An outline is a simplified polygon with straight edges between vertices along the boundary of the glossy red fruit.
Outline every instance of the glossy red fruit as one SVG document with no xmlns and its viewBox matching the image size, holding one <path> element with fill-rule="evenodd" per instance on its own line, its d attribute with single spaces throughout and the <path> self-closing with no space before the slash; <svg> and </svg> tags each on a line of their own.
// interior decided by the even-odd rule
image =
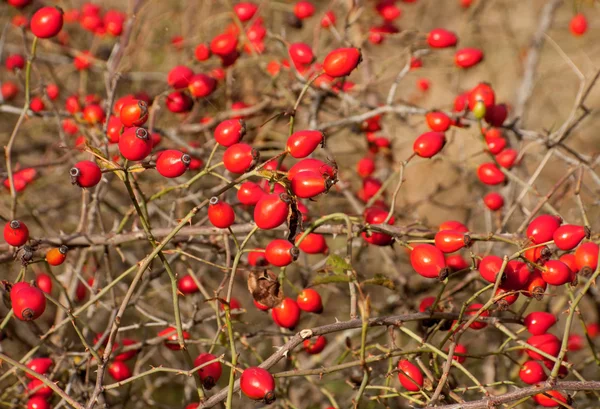
<svg viewBox="0 0 600 409">
<path fill-rule="evenodd" d="M 191 95 L 196 98 L 203 98 L 208 96 L 212 94 L 216 88 L 217 83 L 215 79 L 205 74 L 200 73 L 195 75 L 190 79 L 188 87 Z"/>
<path fill-rule="evenodd" d="M 489 84 L 485 83 L 480 83 L 471 90 L 468 97 L 469 109 L 473 111 L 477 102 L 481 101 L 487 109 L 495 105 L 495 94 L 492 88 Z"/>
<path fill-rule="evenodd" d="M 550 390 L 543 393 L 540 393 L 533 396 L 533 399 L 536 404 L 545 407 L 563 407 L 557 401 L 563 402 L 567 405 L 568 401 L 563 394 L 555 390 Z M 552 396 L 550 397 L 546 395 Z"/>
<path fill-rule="evenodd" d="M 124 361 L 115 361 L 108 365 L 107 370 L 109 374 L 114 380 L 118 382 L 123 381 L 131 377 L 132 375 L 131 369 L 127 365 Z"/>
<path fill-rule="evenodd" d="M 579 245 L 575 252 L 575 258 L 576 264 L 580 272 L 584 276 L 589 276 L 596 270 L 598 263 L 599 248 L 598 244 L 591 242 L 587 242 Z"/>
<path fill-rule="evenodd" d="M 588 28 L 588 23 L 586 18 L 582 13 L 574 15 L 571 20 L 569 26 L 571 33 L 575 36 L 581 36 L 585 34 Z"/>
<path fill-rule="evenodd" d="M 365 202 L 368 202 L 381 188 L 383 184 L 381 181 L 375 178 L 370 177 L 363 179 L 362 184 L 362 188 L 359 190 L 358 195 L 359 199 Z"/>
<path fill-rule="evenodd" d="M 15 72 L 18 68 L 18 70 L 22 70 L 25 66 L 25 58 L 22 56 L 18 54 L 12 54 L 14 55 L 9 55 L 6 59 L 5 64 L 7 69 L 13 72 Z"/>
<path fill-rule="evenodd" d="M 227 148 L 223 156 L 223 160 L 225 168 L 232 173 L 241 174 L 250 170 L 259 159 L 259 152 L 248 144 L 242 143 L 237 143 Z"/>
<path fill-rule="evenodd" d="M 256 205 L 265 193 L 263 189 L 260 186 L 253 182 L 245 182 L 240 185 L 240 188 L 237 193 L 237 197 L 240 202 L 245 205 Z"/>
<path fill-rule="evenodd" d="M 504 203 L 504 198 L 499 193 L 493 192 L 489 192 L 491 193 L 486 194 L 483 199 L 484 203 L 489 210 L 495 211 L 499 210 L 503 207 Z"/>
<path fill-rule="evenodd" d="M 577 351 L 582 350 L 585 346 L 585 342 L 584 337 L 578 334 L 570 334 L 568 338 L 568 342 L 567 347 L 568 351 Z"/>
<path fill-rule="evenodd" d="M 29 109 L 34 112 L 40 112 L 44 110 L 45 109 L 45 105 L 43 101 L 40 97 L 33 97 L 30 102 L 29 105 Z"/>
<path fill-rule="evenodd" d="M 518 299 L 519 293 L 514 291 L 503 288 L 498 288 L 495 293 L 495 302 L 500 310 L 505 310 L 511 305 L 515 303 Z"/>
<path fill-rule="evenodd" d="M 40 38 L 51 38 L 58 34 L 62 28 L 63 24 L 63 12 L 60 8 L 47 6 L 39 9 L 33 15 L 30 22 L 30 29 L 34 35 Z"/>
<path fill-rule="evenodd" d="M 455 230 L 460 232 L 467 233 L 469 230 L 467 226 L 466 226 L 462 223 L 458 221 L 452 220 L 448 220 L 439 225 L 438 230 L 438 231 L 449 230 Z"/>
<path fill-rule="evenodd" d="M 431 85 L 431 83 L 429 79 L 425 78 L 419 78 L 417 81 L 417 86 L 420 90 L 424 92 L 428 91 Z"/>
<path fill-rule="evenodd" d="M 504 288 L 517 291 L 522 290 L 526 287 L 529 280 L 531 276 L 531 271 L 528 265 L 522 262 L 513 260 L 508 263 L 505 273 L 506 277 L 502 284 Z"/>
<path fill-rule="evenodd" d="M 104 25 L 108 33 L 114 36 L 118 36 L 122 34 L 123 30 L 123 26 L 125 21 L 125 17 L 122 13 L 115 10 L 109 10 L 104 14 L 103 19 Z"/>
<path fill-rule="evenodd" d="M 319 314 L 323 311 L 323 307 L 321 297 L 319 293 L 316 290 L 308 288 L 303 290 L 298 294 L 297 299 L 297 304 L 300 309 L 307 312 Z"/>
<path fill-rule="evenodd" d="M 335 172 L 333 167 L 318 159 L 307 158 L 299 161 L 288 170 L 288 179 L 291 180 L 294 178 L 297 173 L 304 171 L 315 171 L 323 175 L 327 175 L 334 178 Z"/>
<path fill-rule="evenodd" d="M 472 67 L 476 65 L 483 60 L 483 53 L 480 49 L 474 48 L 463 48 L 458 50 L 455 54 L 454 59 L 457 66 L 463 68 L 468 68 Z"/>
<path fill-rule="evenodd" d="M 132 359 L 139 353 L 139 349 L 133 349 L 131 350 L 125 351 L 115 355 L 114 360 L 117 361 L 127 361 Z M 122 347 L 126 347 L 137 344 L 138 342 L 132 339 L 131 339 L 126 338 L 121 341 Z M 119 347 L 118 342 L 115 346 L 115 349 Z"/>
<path fill-rule="evenodd" d="M 335 26 L 336 22 L 336 16 L 332 10 L 328 10 L 323 17 L 320 24 L 322 28 L 328 28 L 332 26 Z"/>
<path fill-rule="evenodd" d="M 290 298 L 285 298 L 279 305 L 271 309 L 272 317 L 274 321 L 278 326 L 289 329 L 294 329 L 298 323 L 300 319 L 300 315 L 301 311 L 296 301 Z"/>
<path fill-rule="evenodd" d="M 49 294 L 51 294 L 53 286 L 53 283 L 51 278 L 48 274 L 44 273 L 40 273 L 36 275 L 36 286 L 41 289 L 44 293 Z"/>
<path fill-rule="evenodd" d="M 69 174 L 70 174 L 72 183 L 77 185 L 83 188 L 88 188 L 96 186 L 100 181 L 102 177 L 102 173 L 100 168 L 97 163 L 89 160 L 85 160 L 77 163 L 70 169 Z"/>
<path fill-rule="evenodd" d="M 221 201 L 216 197 L 211 197 L 208 212 L 208 216 L 210 221 L 213 226 L 224 229 L 230 227 L 235 221 L 235 214 L 232 206 L 225 202 Z"/>
<path fill-rule="evenodd" d="M 585 238 L 589 238 L 590 233 L 589 229 L 584 226 L 566 224 L 568 225 L 563 225 L 556 229 L 553 234 L 553 239 L 555 244 L 559 249 L 567 251 L 571 250 L 578 246 L 581 241 Z"/>
<path fill-rule="evenodd" d="M 487 281 L 491 283 L 495 283 L 498 274 L 504 261 L 500 257 L 493 255 L 488 255 L 482 259 L 479 265 L 479 271 L 482 277 Z M 508 265 L 505 269 L 505 273 L 508 269 Z"/>
<path fill-rule="evenodd" d="M 369 156 L 360 159 L 357 164 L 357 173 L 358 173 L 360 177 L 365 178 L 370 176 L 374 173 L 375 169 L 375 162 L 373 158 Z"/>
<path fill-rule="evenodd" d="M 121 108 L 119 118 L 122 124 L 127 127 L 139 126 L 143 125 L 146 121 L 148 117 L 148 110 L 146 102 L 141 100 L 132 100 L 123 104 Z"/>
<path fill-rule="evenodd" d="M 119 117 L 115 116 L 111 116 L 108 121 L 107 129 L 106 133 L 110 144 L 119 143 L 120 136 L 123 130 L 123 125 Z M 75 128 L 75 132 L 78 130 Z"/>
<path fill-rule="evenodd" d="M 414 270 L 423 277 L 430 278 L 436 278 L 443 280 L 447 277 L 449 270 L 446 265 L 444 256 L 441 250 L 430 244 L 419 244 L 414 247 L 410 254 L 411 264 Z"/>
<path fill-rule="evenodd" d="M 470 316 L 475 316 L 480 309 L 485 305 L 476 303 L 474 304 L 470 304 L 465 311 L 465 315 Z M 485 328 L 488 324 L 484 322 L 476 321 L 469 326 L 472 329 L 477 330 Z M 481 317 L 489 317 L 489 311 L 485 310 L 478 316 Z"/>
<path fill-rule="evenodd" d="M 294 6 L 294 15 L 299 19 L 305 19 L 311 17 L 315 12 L 315 7 L 310 1 L 302 0 L 297 2 Z"/>
<path fill-rule="evenodd" d="M 436 298 L 437 297 L 431 296 L 430 297 L 426 297 L 422 299 L 419 305 L 419 312 L 431 312 L 431 308 L 435 302 Z M 440 308 L 436 309 L 439 310 L 439 309 Z"/>
<path fill-rule="evenodd" d="M 97 104 L 93 103 L 94 104 L 87 105 L 83 110 L 83 116 L 87 123 L 93 125 L 103 123 L 105 119 L 105 113 L 101 106 Z"/>
<path fill-rule="evenodd" d="M 220 379 L 222 372 L 222 367 L 221 362 L 217 361 L 209 364 L 201 368 L 197 371 L 202 382 L 203 386 L 206 390 L 212 389 Z M 195 358 L 194 363 L 194 367 L 196 367 L 211 361 L 215 360 L 217 357 L 209 353 L 201 353 Z"/>
<path fill-rule="evenodd" d="M 427 40 L 430 47 L 435 48 L 445 48 L 455 46 L 457 43 L 458 39 L 455 33 L 441 28 L 437 28 L 428 33 Z"/>
<path fill-rule="evenodd" d="M 416 392 L 420 390 L 423 385 L 423 375 L 420 369 L 415 365 L 409 361 L 405 359 L 398 361 L 398 378 L 401 384 L 405 389 L 409 391 Z"/>
<path fill-rule="evenodd" d="M 439 132 L 444 132 L 450 128 L 452 121 L 450 117 L 444 113 L 439 111 L 431 111 L 426 114 L 425 117 L 427 124 L 432 131 Z"/>
<path fill-rule="evenodd" d="M 547 215 L 541 215 L 532 220 L 528 226 L 526 233 L 527 237 L 535 244 L 540 244 L 552 240 L 555 231 L 560 227 L 562 220 L 559 216 Z"/>
<path fill-rule="evenodd" d="M 179 351 L 181 349 L 178 343 L 178 339 L 177 332 L 176 328 L 172 327 L 169 327 L 157 333 L 159 337 L 165 337 L 164 345 L 168 348 L 175 351 Z M 183 339 L 186 340 L 190 339 L 190 335 L 187 331 L 183 331 Z"/>
<path fill-rule="evenodd" d="M 67 254 L 68 250 L 67 246 L 62 245 L 61 247 L 55 248 L 50 249 L 46 254 L 46 260 L 48 264 L 52 266 L 56 266 L 60 265 L 65 261 Z"/>
<path fill-rule="evenodd" d="M 122 156 L 131 161 L 140 161 L 146 158 L 150 153 L 152 149 L 152 141 L 146 130 L 142 128 L 133 127 L 125 130 L 120 137 L 118 145 L 119 146 L 119 150 Z"/>
<path fill-rule="evenodd" d="M 45 89 L 45 92 L 49 99 L 53 101 L 57 99 L 60 93 L 60 91 L 59 87 L 55 84 L 48 84 Z"/>
<path fill-rule="evenodd" d="M 67 98 L 65 102 L 65 110 L 72 114 L 75 114 L 81 111 L 82 107 L 78 97 L 73 95 L 68 97 Z M 72 132 L 75 133 L 76 131 Z"/>
<path fill-rule="evenodd" d="M 35 379 L 27 384 L 27 388 L 29 393 L 31 397 L 40 397 L 45 399 L 49 399 L 52 396 L 53 392 L 51 388 L 43 383 L 40 379 Z"/>
<path fill-rule="evenodd" d="M 257 367 L 249 367 L 243 371 L 240 380 L 240 387 L 243 393 L 249 398 L 255 400 L 262 401 L 266 404 L 272 403 L 275 399 L 275 382 L 273 376 L 265 369 Z"/>
<path fill-rule="evenodd" d="M 51 409 L 51 406 L 45 398 L 41 396 L 32 396 L 27 402 L 27 409 Z"/>
<path fill-rule="evenodd" d="M 526 361 L 520 369 L 519 374 L 520 379 L 525 383 L 531 385 L 539 383 L 545 381 L 547 378 L 543 365 L 536 361 Z"/>
<path fill-rule="evenodd" d="M 194 52 L 195 58 L 199 61 L 205 61 L 209 59 L 211 55 L 210 47 L 203 43 L 202 43 L 197 46 L 196 47 Z"/>
<path fill-rule="evenodd" d="M 184 294 L 191 294 L 195 293 L 199 291 L 199 289 L 196 283 L 192 277 L 191 275 L 186 275 L 178 279 L 177 286 L 179 291 Z"/>
<path fill-rule="evenodd" d="M 6 223 L 4 229 L 3 233 L 4 239 L 8 244 L 14 247 L 19 247 L 23 245 L 28 241 L 29 237 L 29 231 L 26 225 L 21 221 L 15 219 Z"/>
<path fill-rule="evenodd" d="M 357 48 L 339 48 L 330 52 L 326 57 L 323 63 L 323 69 L 327 75 L 335 78 L 347 76 L 355 69 L 362 60 L 362 56 L 360 50 Z"/>
<path fill-rule="evenodd" d="M 289 46 L 289 55 L 292 61 L 295 65 L 300 67 L 306 65 L 310 64 L 314 61 L 315 57 L 313 53 L 312 49 L 308 44 L 302 43 L 294 43 Z"/>
<path fill-rule="evenodd" d="M 39 374 L 46 374 L 53 365 L 54 363 L 52 359 L 47 357 L 40 357 L 38 358 L 34 358 L 29 361 L 26 366 L 33 371 Z M 26 373 L 26 376 L 30 379 L 37 379 L 31 375 Z"/>
<path fill-rule="evenodd" d="M 505 182 L 505 176 L 495 164 L 491 163 L 484 163 L 479 166 L 477 172 L 479 180 L 483 183 L 487 185 L 497 185 Z"/>
<path fill-rule="evenodd" d="M 291 181 L 290 187 L 293 194 L 300 198 L 312 198 L 320 194 L 328 191 L 335 181 L 326 176 L 320 174 L 314 171 L 306 171 L 297 173 Z"/>
<path fill-rule="evenodd" d="M 264 251 L 258 251 L 264 249 L 253 249 L 257 251 L 250 251 L 248 254 L 248 262 L 251 266 L 258 267 L 264 267 L 269 265 L 268 261 L 266 260 Z"/>
<path fill-rule="evenodd" d="M 547 283 L 543 279 L 540 272 L 538 270 L 534 270 L 531 274 L 527 284 L 524 290 L 523 294 L 528 297 L 533 297 L 539 300 L 542 299 L 544 294 L 547 287 Z"/>
<path fill-rule="evenodd" d="M 568 266 L 564 263 L 558 260 L 550 260 L 545 263 L 544 267 L 541 272 L 542 277 L 548 284 L 556 286 L 562 285 L 571 282 L 572 273 Z"/>
<path fill-rule="evenodd" d="M 327 340 L 324 336 L 320 335 L 314 340 L 312 339 L 305 339 L 303 342 L 303 347 L 305 351 L 309 354 L 318 354 L 323 351 L 327 344 Z"/>
<path fill-rule="evenodd" d="M 296 260 L 299 254 L 299 249 L 287 240 L 281 239 L 274 239 L 265 247 L 265 256 L 268 262 L 273 265 L 279 267 L 287 266 Z"/>
<path fill-rule="evenodd" d="M 2 83 L 1 90 L 0 89 L 1 93 L 5 101 L 10 101 L 15 98 L 18 93 L 19 89 L 18 89 L 17 85 L 10 81 L 5 81 Z"/>
<path fill-rule="evenodd" d="M 287 152 L 294 158 L 304 158 L 311 154 L 318 146 L 324 144 L 324 135 L 321 131 L 311 130 L 295 131 L 288 139 L 286 147 Z"/>
<path fill-rule="evenodd" d="M 375 206 L 366 209 L 364 213 L 364 219 L 367 224 L 380 224 L 384 222 L 388 215 L 388 211 L 379 207 Z M 370 234 L 364 232 L 360 234 L 366 242 L 379 246 L 385 246 L 391 244 L 393 241 L 393 236 L 379 232 L 370 232 Z M 392 216 L 386 224 L 392 225 L 396 219 Z"/>
<path fill-rule="evenodd" d="M 432 132 L 427 132 L 419 136 L 415 141 L 413 145 L 413 151 L 419 156 L 425 158 L 430 158 L 437 154 L 445 146 L 446 140 L 444 133 L 440 132 Z"/>
<path fill-rule="evenodd" d="M 559 257 L 559 260 L 566 264 L 569 268 L 573 274 L 572 278 L 574 279 L 576 278 L 576 274 L 579 272 L 579 268 L 577 267 L 575 254 L 569 253 L 567 254 L 563 254 L 563 255 Z"/>
<path fill-rule="evenodd" d="M 486 137 L 486 142 L 488 149 L 491 153 L 495 155 L 498 154 L 504 150 L 507 144 L 507 140 L 502 137 L 494 137 L 490 138 Z"/>
<path fill-rule="evenodd" d="M 235 52 L 238 44 L 238 39 L 233 35 L 228 33 L 224 33 L 214 37 L 210 44 L 210 49 L 212 53 L 217 55 L 223 57 L 230 55 Z"/>
<path fill-rule="evenodd" d="M 160 153 L 156 160 L 156 169 L 162 177 L 175 178 L 183 175 L 188 168 L 191 162 L 191 157 L 187 154 L 177 150 L 165 150 Z"/>
<path fill-rule="evenodd" d="M 245 22 L 251 20 L 254 16 L 258 9 L 257 5 L 251 2 L 240 2 L 233 7 L 236 14 L 240 20 L 240 21 Z"/>
<path fill-rule="evenodd" d="M 499 127 L 503 125 L 508 116 L 508 109 L 506 104 L 497 104 L 486 108 L 485 121 L 492 126 Z"/>
<path fill-rule="evenodd" d="M 232 313 L 231 314 L 232 318 L 235 318 L 242 314 L 240 313 L 242 312 L 233 313 L 233 311 L 240 310 L 243 308 L 242 305 L 239 300 L 234 297 L 231 297 L 229 304 L 229 308 Z M 226 310 L 226 304 L 223 302 L 221 302 L 220 305 L 221 310 L 224 311 Z"/>
<path fill-rule="evenodd" d="M 454 272 L 458 271 L 463 270 L 470 267 L 470 264 L 459 254 L 452 254 L 454 255 L 450 255 L 446 256 L 446 264 L 449 269 Z"/>
<path fill-rule="evenodd" d="M 178 91 L 174 91 L 167 96 L 166 101 L 166 105 L 169 110 L 174 113 L 182 113 L 190 111 L 193 105 L 193 101 L 187 94 Z"/>
<path fill-rule="evenodd" d="M 230 120 L 225 120 L 220 123 L 217 126 L 214 131 L 214 137 L 217 143 L 225 147 L 229 147 L 237 143 L 242 139 L 246 132 L 246 125 L 244 120 L 240 119 L 228 119 Z"/>
<path fill-rule="evenodd" d="M 270 307 L 262 304 L 255 300 L 253 300 L 253 302 L 257 309 L 261 310 L 262 311 L 267 311 L 271 308 Z"/>
<path fill-rule="evenodd" d="M 466 358 L 466 356 L 460 356 L 462 355 L 466 355 L 468 352 L 467 347 L 462 344 L 457 344 L 455 348 L 455 355 L 453 355 L 453 360 L 454 360 L 461 364 L 465 362 Z"/>
<path fill-rule="evenodd" d="M 170 70 L 167 77 L 167 81 L 170 86 L 175 89 L 182 89 L 188 87 L 190 81 L 194 75 L 193 71 L 187 66 L 180 65 L 175 67 Z"/>
<path fill-rule="evenodd" d="M 328 251 L 328 247 L 324 236 L 320 234 L 316 233 L 309 233 L 300 243 L 299 240 L 301 236 L 300 234 L 296 236 L 296 244 L 299 248 L 299 249 L 308 254 L 323 254 Z"/>
<path fill-rule="evenodd" d="M 75 68 L 79 71 L 84 71 L 88 69 L 92 64 L 92 60 L 91 58 L 92 56 L 90 51 L 82 51 L 81 53 L 77 54 L 74 58 L 73 63 Z"/>
<path fill-rule="evenodd" d="M 259 228 L 266 230 L 275 228 L 285 222 L 288 216 L 290 209 L 290 205 L 291 199 L 286 193 L 273 193 L 264 195 L 257 203 L 254 210 L 254 221 Z"/>
<path fill-rule="evenodd" d="M 470 245 L 471 241 L 470 237 L 468 234 L 454 230 L 443 230 L 436 233 L 435 238 L 435 246 L 443 252 L 446 253 L 452 253 Z"/>
<path fill-rule="evenodd" d="M 453 111 L 456 112 L 463 112 L 468 105 L 468 102 L 469 92 L 465 92 L 465 93 L 460 94 L 455 98 L 453 106 Z"/>
<path fill-rule="evenodd" d="M 518 156 L 518 152 L 516 150 L 508 148 L 503 150 L 495 156 L 497 163 L 504 168 L 509 169 L 513 167 Z"/>
<path fill-rule="evenodd" d="M 561 346 L 561 341 L 553 334 L 546 333 L 544 334 L 531 336 L 527 341 L 528 344 L 550 355 L 555 357 L 559 354 Z M 530 358 L 537 360 L 542 360 L 546 359 L 545 357 L 536 352 L 532 350 L 526 349 L 526 351 Z"/>
<path fill-rule="evenodd" d="M 17 288 L 13 287 L 10 292 L 10 297 L 14 314 L 19 320 L 26 321 L 34 320 L 41 316 L 45 310 L 46 306 L 46 299 L 43 292 L 38 288 L 25 283 L 27 285 L 18 286 Z"/>
</svg>

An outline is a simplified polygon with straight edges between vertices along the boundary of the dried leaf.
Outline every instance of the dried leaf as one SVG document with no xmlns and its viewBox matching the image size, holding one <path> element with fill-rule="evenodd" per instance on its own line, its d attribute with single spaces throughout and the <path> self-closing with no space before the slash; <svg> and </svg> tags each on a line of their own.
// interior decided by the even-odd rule
<svg viewBox="0 0 600 409">
<path fill-rule="evenodd" d="M 312 284 L 312 285 L 316 285 L 334 283 L 346 283 L 350 282 L 351 278 L 345 275 L 326 275 L 328 276 L 324 276 L 316 277 Z"/>
<path fill-rule="evenodd" d="M 249 291 L 252 295 L 255 301 L 271 308 L 275 307 L 283 301 L 284 297 L 283 289 L 278 280 L 278 277 L 271 270 L 263 270 L 261 271 L 251 271 L 249 274 L 247 283 Z"/>
<path fill-rule="evenodd" d="M 365 285 L 377 285 L 385 287 L 391 290 L 395 290 L 395 285 L 392 280 L 385 276 L 381 274 L 376 274 L 373 278 L 365 280 L 362 284 Z"/>
<path fill-rule="evenodd" d="M 351 270 L 352 269 L 351 265 L 346 262 L 343 258 L 335 254 L 331 254 L 328 258 L 326 262 L 326 269 L 331 271 L 336 274 L 341 275 L 345 275 L 347 270 Z"/>
</svg>

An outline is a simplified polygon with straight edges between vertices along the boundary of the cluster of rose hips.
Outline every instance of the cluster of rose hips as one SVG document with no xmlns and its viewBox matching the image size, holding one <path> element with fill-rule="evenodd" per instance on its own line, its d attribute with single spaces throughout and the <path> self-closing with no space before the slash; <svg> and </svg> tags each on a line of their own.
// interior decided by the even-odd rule
<svg viewBox="0 0 600 409">
<path fill-rule="evenodd" d="M 505 309 L 522 296 L 543 299 L 547 286 L 576 285 L 578 274 L 588 278 L 598 267 L 598 244 L 590 240 L 590 227 L 565 223 L 557 216 L 543 214 L 530 221 L 520 255 L 507 261 L 496 255 L 475 256 L 470 264 L 457 252 L 469 248 L 474 241 L 466 225 L 452 220 L 440 225 L 431 242 L 408 245 L 411 267 L 422 277 L 442 280 L 476 268 L 485 282 L 500 284 L 494 297 L 500 309 Z M 258 149 L 243 141 L 250 129 L 242 114 L 220 121 L 203 118 L 205 124 L 214 124 L 215 153 L 222 149 L 222 167 L 235 176 L 249 175 L 236 185 L 238 202 L 252 209 L 253 221 L 261 230 L 274 230 L 290 220 L 291 214 L 308 223 L 310 209 L 299 199 L 311 199 L 328 192 L 337 181 L 337 164 L 310 157 L 327 139 L 325 132 L 308 128 L 290 133 L 282 153 L 262 163 Z M 83 126 L 96 135 L 104 128 L 101 145 L 117 145 L 119 153 L 111 158 L 77 161 L 69 171 L 72 183 L 82 188 L 93 188 L 101 182 L 103 173 L 129 171 L 130 162 L 142 162 L 142 168 L 154 168 L 164 178 L 176 178 L 202 167 L 202 161 L 187 153 L 185 147 L 152 152 L 162 139 L 159 133 L 151 132 L 150 111 L 157 100 L 142 92 L 118 98 L 111 108 L 96 95 L 66 97 L 64 108 L 72 117 L 62 120 L 63 132 L 77 136 Z M 442 151 L 447 141 L 445 133 L 452 127 L 477 126 L 490 161 L 478 166 L 477 175 L 482 184 L 494 186 L 506 183 L 506 174 L 517 162 L 518 152 L 510 147 L 501 130 L 508 116 L 508 106 L 496 102 L 494 90 L 488 83 L 481 83 L 456 98 L 453 113 L 434 110 L 424 115 L 429 131 L 417 136 L 407 163 L 415 157 L 430 159 Z M 233 6 L 234 20 L 208 43 L 196 45 L 194 56 L 201 63 L 215 56 L 222 66 L 201 74 L 184 65 L 174 66 L 165 80 L 172 89 L 165 96 L 165 105 L 174 115 L 191 112 L 195 100 L 212 96 L 243 51 L 250 55 L 265 53 L 267 32 L 258 4 L 241 2 Z M 285 43 L 289 58 L 269 62 L 265 71 L 275 78 L 285 69 L 301 77 L 305 85 L 345 94 L 355 85 L 345 78 L 361 63 L 362 55 L 359 48 L 345 47 L 330 50 L 321 63 L 308 43 Z M 363 182 L 357 196 L 365 203 L 375 202 L 364 211 L 365 230 L 360 233 L 367 244 L 386 246 L 396 241 L 393 235 L 368 229 L 369 225 L 384 224 L 393 225 L 396 219 L 384 199 L 371 200 L 382 191 L 383 183 L 374 177 L 378 155 L 388 156 L 391 147 L 389 139 L 380 135 L 382 115 L 374 116 L 361 123 L 370 152 L 358 161 L 356 169 Z M 62 24 L 78 21 L 82 28 L 97 35 L 121 36 L 126 15 L 113 9 L 102 13 L 100 6 L 89 4 L 66 12 L 54 7 L 41 7 L 30 20 L 14 19 L 15 25 L 27 27 L 35 37 L 43 39 L 59 36 L 59 42 L 66 43 Z M 261 279 L 277 282 L 278 278 L 268 267 L 284 268 L 295 262 L 300 254 L 328 254 L 325 236 L 311 231 L 288 239 L 275 238 L 248 253 L 247 264 L 252 273 L 262 274 Z M 248 284 L 257 309 L 270 312 L 275 325 L 293 331 L 300 321 L 301 311 L 318 314 L 324 309 L 320 294 L 310 287 L 300 291 L 295 300 L 280 293 L 273 300 L 260 297 Z M 21 281 L 8 286 L 12 308 L 17 319 L 30 322 L 44 314 L 47 294 L 52 294 L 52 278 L 40 272 L 35 285 Z M 551 356 L 559 356 L 562 341 L 548 330 L 556 323 L 555 315 L 537 310 L 525 316 L 524 325 L 531 335 L 527 343 Z M 266 369 L 248 366 L 241 374 L 241 389 L 247 397 L 270 404 L 275 398 L 275 379 Z M 384 22 L 369 29 L 369 42 L 382 45 L 386 35 L 400 32 L 394 22 L 403 14 L 394 0 L 379 0 L 373 6 Z M 107 371 L 117 383 L 132 377 L 132 370 L 125 362 L 137 357 L 136 340 L 125 338 L 111 347 L 118 351 L 122 347 L 128 349 L 113 356 Z M 547 379 L 545 367 L 552 370 L 555 362 L 532 350 L 526 350 L 530 360 L 524 363 L 518 375 L 525 384 L 536 384 Z M 208 220 L 217 229 L 229 229 L 237 222 L 233 205 L 223 198 L 211 197 L 207 211 Z M 213 353 L 203 352 L 193 361 L 205 389 L 212 389 L 222 376 L 222 364 Z M 419 392 L 425 383 L 422 371 L 408 359 L 401 359 L 397 364 L 399 382 L 408 391 Z M 6 244 L 30 252 L 29 230 L 21 220 L 7 221 L 4 230 Z M 440 27 L 427 33 L 426 40 L 431 50 L 455 47 L 459 43 L 456 34 Z M 29 409 L 46 409 L 53 389 L 32 377 Z M 475 48 L 460 48 L 453 54 L 457 67 L 468 69 L 483 61 L 483 51 Z M 309 1 L 295 2 L 292 22 L 298 27 L 315 15 L 315 6 Z M 20 192 L 37 177 L 35 168 L 24 168 L 11 175 L 16 192 Z M 539 406 L 557 406 L 556 400 L 567 403 L 568 398 L 556 390 L 533 396 Z M 48 249 L 44 260 L 51 266 L 60 266 L 66 259 L 68 247 L 61 246 Z M 177 288 L 187 296 L 201 291 L 195 277 L 186 274 L 178 279 Z M 180 351 L 176 327 L 167 327 L 158 333 L 167 349 Z M 304 340 L 303 347 L 308 354 L 319 354 L 328 344 L 324 336 Z M 54 363 L 50 358 L 35 358 L 26 365 L 38 374 L 46 374 Z M 505 201 L 499 193 L 489 192 L 482 200 L 491 211 L 500 211 Z M 17 53 L 6 58 L 6 69 L 15 72 L 25 69 L 26 59 Z M 93 63 L 89 50 L 74 57 L 77 70 L 87 70 Z M 581 36 L 588 26 L 584 16 L 578 13 L 571 22 L 570 30 Z M 319 23 L 322 29 L 334 29 L 337 19 L 334 10 L 327 10 Z M 465 310 L 466 316 L 491 316 L 481 303 L 470 303 Z M 433 297 L 426 297 L 419 306 L 420 312 L 444 311 Z M 8 102 L 18 94 L 18 87 L 12 82 L 2 83 L 2 95 Z M 232 311 L 231 318 L 237 318 L 242 305 L 235 297 L 221 306 L 222 310 Z M 60 97 L 60 88 L 53 83 L 44 87 L 44 97 L 53 102 Z M 33 96 L 28 108 L 36 114 L 47 109 L 43 97 Z M 466 360 L 467 346 L 458 343 L 453 359 L 462 364 Z M 569 351 L 581 349 L 584 341 L 578 334 L 569 337 Z M 83 300 L 94 281 L 90 279 L 87 286 L 81 283 L 76 294 L 77 301 Z M 410 69 L 419 69 L 423 63 L 419 57 L 411 57 Z M 92 145 L 81 135 L 75 144 L 84 149 Z M 282 162 L 287 155 L 298 160 L 288 169 Z M 478 321 L 469 324 L 472 330 L 484 329 L 487 323 Z M 459 331 L 461 325 L 455 321 L 441 329 Z M 597 324 L 591 324 L 587 330 L 590 337 L 598 335 Z M 15 7 L 25 7 L 29 1 L 8 0 Z M 461 0 L 462 7 L 470 7 L 471 1 Z M 238 102 L 232 110 L 248 108 Z M 568 373 L 565 365 L 560 367 L 562 377 Z M 178 48 L 183 40 L 177 37 L 173 42 Z M 184 330 L 184 340 L 192 336 Z M 198 407 L 192 402 L 187 409 Z M 3 182 L 10 189 L 9 179 Z"/>
</svg>

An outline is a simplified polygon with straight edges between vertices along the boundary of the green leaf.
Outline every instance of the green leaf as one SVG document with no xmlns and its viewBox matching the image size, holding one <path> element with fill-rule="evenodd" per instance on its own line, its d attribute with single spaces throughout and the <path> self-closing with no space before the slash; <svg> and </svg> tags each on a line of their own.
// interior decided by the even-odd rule
<svg viewBox="0 0 600 409">
<path fill-rule="evenodd" d="M 381 274 L 376 274 L 373 278 L 363 281 L 364 286 L 365 285 L 377 285 L 385 287 L 391 290 L 395 290 L 395 285 L 392 280 Z"/>
<path fill-rule="evenodd" d="M 328 258 L 326 262 L 325 268 L 331 271 L 336 274 L 341 275 L 345 275 L 347 270 L 352 270 L 352 266 L 346 262 L 343 258 L 337 255 L 332 254 Z"/>
<path fill-rule="evenodd" d="M 324 276 L 316 277 L 312 284 L 312 285 L 316 285 L 334 283 L 346 283 L 350 282 L 350 277 L 345 275 L 328 275 Z"/>
</svg>

